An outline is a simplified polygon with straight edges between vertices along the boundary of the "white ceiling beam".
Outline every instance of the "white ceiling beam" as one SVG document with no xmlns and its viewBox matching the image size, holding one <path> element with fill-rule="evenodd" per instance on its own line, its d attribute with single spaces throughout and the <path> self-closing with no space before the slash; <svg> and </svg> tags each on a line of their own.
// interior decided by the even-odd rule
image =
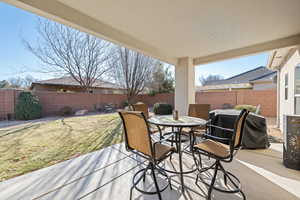
<svg viewBox="0 0 300 200">
<path fill-rule="evenodd" d="M 195 58 L 194 57 L 193 62 L 195 66 L 198 65 L 205 64 L 218 61 L 235 58 L 248 55 L 264 52 L 270 51 L 276 49 L 288 47 L 295 46 L 300 44 L 300 34 L 276 40 L 263 43 L 250 46 L 246 47 L 223 52 L 215 54 L 202 57 Z"/>
<path fill-rule="evenodd" d="M 149 45 L 144 42 L 137 39 L 106 24 L 101 22 L 100 19 L 95 19 L 84 14 L 70 7 L 55 0 L 2 0 L 7 3 L 36 14 L 44 17 L 58 22 L 98 37 L 128 48 L 139 52 L 149 56 L 153 57 L 171 64 L 176 64 L 177 60 L 178 59 L 167 56 L 158 49 Z"/>
</svg>

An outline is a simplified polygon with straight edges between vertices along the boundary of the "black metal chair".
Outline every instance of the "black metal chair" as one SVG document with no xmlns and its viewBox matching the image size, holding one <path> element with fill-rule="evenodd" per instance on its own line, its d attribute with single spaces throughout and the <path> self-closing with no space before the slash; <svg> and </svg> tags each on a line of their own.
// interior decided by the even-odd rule
<svg viewBox="0 0 300 200">
<path fill-rule="evenodd" d="M 167 145 L 162 144 L 163 141 L 169 139 L 167 138 L 154 142 L 152 141 L 150 129 L 145 116 L 143 112 L 133 111 L 119 111 L 119 114 L 122 120 L 124 129 L 125 141 L 126 149 L 143 158 L 147 160 L 149 163 L 146 168 L 139 170 L 133 177 L 133 184 L 130 191 L 130 198 L 131 200 L 133 188 L 142 193 L 147 194 L 157 194 L 160 200 L 161 200 L 161 192 L 165 190 L 169 185 L 172 190 L 170 179 L 164 171 L 160 168 L 155 167 L 160 163 L 175 152 L 175 148 Z M 141 182 L 141 180 L 145 181 L 146 174 L 149 169 L 152 175 L 156 190 L 155 192 L 145 191 L 136 186 Z M 168 184 L 164 187 L 161 190 L 158 185 L 156 176 L 155 171 L 168 179 Z M 138 175 L 142 175 L 139 178 Z"/>
<path fill-rule="evenodd" d="M 207 135 L 206 138 L 210 138 L 204 140 L 198 144 L 194 145 L 194 152 L 196 152 L 200 155 L 204 155 L 216 160 L 211 166 L 203 168 L 199 170 L 199 174 L 197 176 L 196 185 L 200 177 L 202 181 L 205 184 L 209 186 L 208 195 L 208 199 L 211 199 L 211 194 L 213 189 L 221 192 L 230 193 L 241 193 L 244 199 L 247 199 L 241 189 L 241 185 L 239 180 L 236 176 L 229 172 L 224 169 L 222 162 L 231 162 L 238 151 L 241 147 L 242 140 L 243 134 L 243 130 L 247 116 L 250 112 L 246 110 L 242 110 L 239 116 L 236 121 L 234 129 L 225 129 L 233 134 L 232 135 L 231 139 L 225 138 L 221 138 L 211 135 Z M 218 171 L 223 172 L 224 182 L 227 187 L 229 180 L 232 185 L 232 189 L 225 189 L 215 186 L 215 183 Z M 213 177 L 210 183 L 208 183 L 202 178 L 201 178 L 201 174 L 210 169 L 214 169 Z M 224 129 L 224 128 L 212 125 L 206 125 L 208 126 L 212 126 L 216 129 Z M 224 144 L 220 141 L 225 141 L 229 143 L 229 145 Z"/>
</svg>

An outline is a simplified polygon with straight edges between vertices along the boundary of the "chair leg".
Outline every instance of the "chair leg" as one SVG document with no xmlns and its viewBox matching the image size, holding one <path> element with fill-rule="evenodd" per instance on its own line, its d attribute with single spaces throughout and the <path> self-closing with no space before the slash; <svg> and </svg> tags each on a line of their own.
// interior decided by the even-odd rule
<svg viewBox="0 0 300 200">
<path fill-rule="evenodd" d="M 174 135 L 171 137 L 171 145 L 173 148 Z M 172 153 L 169 157 L 171 163 L 172 157 Z"/>
<path fill-rule="evenodd" d="M 214 172 L 213 178 L 211 182 L 211 184 L 208 191 L 208 195 L 207 199 L 210 200 L 211 200 L 211 195 L 214 184 L 216 180 L 218 170 L 219 166 L 219 161 L 216 161 L 216 164 Z"/>
<path fill-rule="evenodd" d="M 198 154 L 199 158 L 199 162 L 201 169 L 203 167 L 202 162 L 201 154 L 199 152 Z"/>
<path fill-rule="evenodd" d="M 174 142 L 174 136 L 172 136 L 171 141 L 171 145 L 173 148 Z M 172 127 L 172 131 L 173 133 L 171 134 L 174 134 L 174 127 Z"/>
<path fill-rule="evenodd" d="M 224 182 L 227 187 L 227 176 L 228 175 L 224 174 Z"/>
<path fill-rule="evenodd" d="M 154 167 L 153 163 L 151 163 L 151 169 L 154 182 L 157 192 L 159 200 L 163 200 L 162 199 L 159 188 L 155 174 Z"/>
<path fill-rule="evenodd" d="M 143 182 L 145 182 L 147 172 L 150 167 L 150 163 L 149 163 L 143 174 Z"/>
<path fill-rule="evenodd" d="M 227 172 L 221 164 L 220 167 L 220 168 L 224 174 L 224 181 L 227 186 L 227 177 L 231 183 L 237 188 L 240 188 L 238 186 L 231 178 L 228 174 Z"/>
<path fill-rule="evenodd" d="M 200 173 L 198 173 L 196 177 L 195 184 L 197 185 L 199 178 Z"/>
<path fill-rule="evenodd" d="M 191 130 L 189 133 L 190 146 L 190 150 L 192 153 L 193 149 L 193 144 L 194 146 L 193 142 L 194 140 L 193 139 L 193 135 L 191 134 L 193 134 Z"/>
<path fill-rule="evenodd" d="M 165 176 L 168 180 L 169 186 L 170 186 L 170 190 L 173 190 L 171 182 L 171 177 L 168 176 L 166 172 L 158 169 L 158 171 L 161 175 Z"/>
<path fill-rule="evenodd" d="M 161 130 L 160 126 L 157 125 L 157 127 L 159 131 L 160 140 L 164 139 L 163 138 L 162 130 Z"/>
</svg>

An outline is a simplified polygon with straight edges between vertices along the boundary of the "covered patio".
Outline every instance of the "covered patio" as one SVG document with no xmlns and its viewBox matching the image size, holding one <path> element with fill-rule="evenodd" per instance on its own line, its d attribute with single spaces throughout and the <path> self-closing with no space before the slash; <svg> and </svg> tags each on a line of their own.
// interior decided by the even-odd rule
<svg viewBox="0 0 300 200">
<path fill-rule="evenodd" d="M 117 2 L 108 0 L 91 0 L 87 2 L 79 0 L 53 0 L 49 1 L 29 0 L 3 0 L 7 3 L 80 30 L 145 54 L 176 66 L 175 71 L 176 86 L 175 91 L 175 107 L 182 115 L 187 113 L 188 104 L 195 103 L 195 78 L 194 67 L 201 64 L 239 57 L 286 47 L 300 45 L 300 15 L 299 10 L 300 4 L 298 0 L 283 1 L 279 0 L 268 0 L 262 1 L 258 0 L 246 1 L 221 1 L 191 0 L 187 1 L 175 0 L 152 1 L 126 0 Z"/>
<path fill-rule="evenodd" d="M 63 199 L 67 200 L 82 199 L 129 199 L 130 190 L 132 178 L 136 171 L 145 166 L 143 160 L 126 151 L 123 144 L 117 144 L 96 152 L 91 153 L 68 161 L 21 176 L 0 183 L 1 199 Z M 270 149 L 266 150 L 243 150 L 239 152 L 236 160 L 225 166 L 230 171 L 235 173 L 240 179 L 242 183 L 243 190 L 248 199 L 253 200 L 280 200 L 284 199 L 295 200 L 300 198 L 300 171 L 286 169 L 282 164 L 281 145 L 273 143 Z M 199 181 L 197 185 L 195 183 L 196 174 L 189 174 L 185 179 L 187 189 L 184 194 L 181 193 L 179 177 L 173 175 L 172 180 L 173 190 L 168 189 L 161 194 L 164 200 L 194 199 L 206 199 L 207 187 Z M 227 194 L 213 191 L 213 199 L 228 199 L 237 200 L 241 199 L 240 194 Z M 132 199 L 155 199 L 158 197 L 151 195 L 143 195 L 134 190 Z M 184 167 L 188 168 L 192 166 L 193 162 L 188 156 L 184 160 Z M 149 190 L 154 190 L 153 182 L 150 177 L 149 182 L 146 186 Z M 209 164 L 211 160 L 204 160 L 205 165 Z M 175 159 L 172 160 L 174 166 L 178 164 Z M 164 180 L 159 180 L 159 184 L 164 184 Z M 165 165 L 172 165 L 169 161 Z"/>
<path fill-rule="evenodd" d="M 284 1 L 279 0 L 227 1 L 217 1 L 193 0 L 185 1 L 177 0 L 173 1 L 165 0 L 160 1 L 130 0 L 117 1 L 105 0 L 101 1 L 97 0 L 84 1 L 76 0 L 53 0 L 49 1 L 31 0 L 4 0 L 4 2 L 72 27 L 161 60 L 168 63 L 175 65 L 175 109 L 179 111 L 179 115 L 186 115 L 189 104 L 195 104 L 195 66 L 207 63 L 283 48 L 300 45 L 300 1 L 296 0 Z M 125 199 L 129 199 L 132 177 L 138 169 L 145 167 L 145 161 L 126 151 L 123 143 L 92 153 L 0 183 L 1 199 Z M 268 150 L 241 150 L 233 162 L 224 166 L 239 177 L 245 194 L 249 200 L 275 199 L 300 199 L 300 171 L 290 170 L 282 166 L 282 144 L 272 144 Z M 185 193 L 181 193 L 179 177 L 173 175 L 172 182 L 173 190 L 168 189 L 162 193 L 164 199 L 206 199 L 207 187 L 200 182 L 195 183 L 196 174 L 190 174 L 185 179 L 187 189 Z M 213 199 L 242 199 L 239 194 L 232 195 L 213 191 Z M 143 195 L 134 190 L 133 199 L 155 199 L 155 196 Z M 184 167 L 189 168 L 193 166 L 193 159 L 186 156 L 183 160 Z M 171 161 L 166 161 L 165 165 L 171 168 L 178 165 L 175 158 Z M 202 164 L 209 166 L 211 160 L 205 159 Z M 153 189 L 153 185 L 150 181 L 145 189 Z M 222 177 L 217 177 L 218 184 L 222 185 Z M 158 180 L 162 185 L 164 180 Z M 208 179 L 212 175 L 208 172 Z"/>
</svg>

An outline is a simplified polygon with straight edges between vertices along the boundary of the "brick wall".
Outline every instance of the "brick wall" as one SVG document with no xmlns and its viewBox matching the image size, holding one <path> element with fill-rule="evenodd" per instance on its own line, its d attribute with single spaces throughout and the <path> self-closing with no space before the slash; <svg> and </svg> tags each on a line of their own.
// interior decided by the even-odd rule
<svg viewBox="0 0 300 200">
<path fill-rule="evenodd" d="M 79 93 L 65 93 L 49 92 L 35 91 L 34 94 L 39 97 L 41 103 L 43 108 L 43 115 L 50 115 L 57 114 L 60 109 L 65 106 L 69 106 L 73 108 L 73 110 L 88 109 L 86 110 L 92 111 L 96 108 L 100 108 L 102 106 L 106 103 L 112 103 L 117 107 L 121 107 L 122 102 L 126 100 L 126 95 L 112 94 L 101 94 Z"/>
<path fill-rule="evenodd" d="M 66 106 L 70 106 L 75 110 L 86 109 L 94 112 L 95 108 L 99 108 L 108 103 L 113 104 L 117 107 L 121 107 L 123 102 L 127 99 L 126 95 L 120 94 L 101 94 L 79 93 L 62 93 L 47 91 L 34 91 L 33 93 L 39 98 L 43 108 L 43 116 L 52 115 L 58 114 L 58 112 L 62 107 Z M 0 89 L 0 120 L 7 119 L 7 114 L 14 114 L 16 100 L 20 91 L 19 90 L 5 89 Z M 138 101 L 144 102 L 150 106 L 157 102 L 165 102 L 174 105 L 174 94 L 158 94 L 154 96 L 144 95 L 140 95 L 135 99 L 136 103 Z"/>
<path fill-rule="evenodd" d="M 197 92 L 196 95 L 196 103 L 203 104 L 209 104 L 211 105 L 211 109 L 215 109 L 222 108 L 222 105 L 226 103 L 226 104 L 237 105 L 237 91 L 228 91 L 224 92 L 220 91 L 221 92 Z"/>
<path fill-rule="evenodd" d="M 164 93 L 160 94 L 156 94 L 155 96 L 143 95 L 139 95 L 137 99 L 137 100 L 142 102 L 148 105 L 148 106 L 152 106 L 156 103 L 158 102 L 162 102 L 170 104 L 174 106 L 174 94 L 172 93 Z"/>
<path fill-rule="evenodd" d="M 21 90 L 7 89 L 0 89 L 0 120 L 7 119 L 9 113 L 10 114 L 14 114 L 15 107 L 15 103 L 17 99 L 16 99 L 20 91 Z"/>
<path fill-rule="evenodd" d="M 56 114 L 62 107 L 66 106 L 70 106 L 75 110 L 86 109 L 94 112 L 95 108 L 99 108 L 105 104 L 109 103 L 114 105 L 119 108 L 122 107 L 122 103 L 127 99 L 126 95 L 118 94 L 100 94 L 78 93 L 67 93 L 47 92 L 37 91 L 33 93 L 38 96 L 42 105 L 43 109 L 43 115 L 51 115 Z M 151 106 L 157 102 L 166 102 L 174 105 L 174 94 L 158 94 L 154 96 L 144 95 L 139 95 L 134 101 L 140 101 L 145 103 Z"/>
<path fill-rule="evenodd" d="M 121 108 L 122 103 L 126 100 L 126 95 L 118 94 L 100 94 L 78 93 L 63 93 L 39 91 L 35 91 L 34 94 L 38 96 L 41 102 L 43 109 L 43 114 L 44 116 L 57 114 L 60 109 L 65 106 L 71 106 L 74 110 L 85 109 L 92 111 L 96 108 L 98 108 L 107 103 L 112 103 Z M 196 103 L 211 104 L 212 109 L 222 108 L 222 105 L 225 103 L 233 105 L 244 104 L 256 105 L 261 104 L 261 114 L 265 116 L 272 117 L 276 117 L 276 90 L 265 90 L 261 91 L 246 90 L 242 91 L 211 92 L 196 92 Z M 0 119 L 6 119 L 8 114 L 13 114 L 15 106 L 16 99 L 20 91 L 18 90 L 0 89 Z M 138 95 L 135 101 L 140 101 L 152 106 L 157 102 L 165 102 L 174 105 L 174 94 L 158 94 L 154 96 L 144 95 Z"/>
<path fill-rule="evenodd" d="M 260 104 L 261 106 L 261 113 L 263 116 L 272 117 L 276 117 L 277 109 L 277 99 L 276 90 L 272 89 L 268 90 L 261 90 L 257 91 L 253 90 L 228 91 L 224 92 L 197 92 L 196 97 L 196 103 L 211 104 L 212 109 L 215 109 L 222 108 L 223 104 L 227 103 L 233 105 L 233 106 L 243 104 L 247 104 L 256 106 L 256 105 Z"/>
</svg>

